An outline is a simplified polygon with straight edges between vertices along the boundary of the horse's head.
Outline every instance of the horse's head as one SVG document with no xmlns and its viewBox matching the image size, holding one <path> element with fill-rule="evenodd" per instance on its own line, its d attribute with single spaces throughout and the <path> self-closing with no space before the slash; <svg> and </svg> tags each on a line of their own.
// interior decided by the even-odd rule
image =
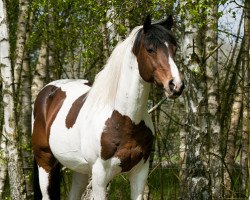
<svg viewBox="0 0 250 200">
<path fill-rule="evenodd" d="M 142 29 L 138 33 L 135 40 L 133 48 L 133 52 L 137 58 L 138 65 L 140 74 L 143 80 L 147 82 L 154 82 L 158 85 L 162 86 L 165 90 L 165 94 L 170 98 L 175 98 L 179 96 L 182 92 L 184 88 L 183 78 L 180 74 L 178 69 L 174 61 L 174 56 L 177 44 L 175 39 L 170 30 L 173 24 L 172 16 L 170 16 L 165 20 L 159 23 L 151 24 L 151 20 L 149 16 L 148 16 L 145 21 Z"/>
</svg>

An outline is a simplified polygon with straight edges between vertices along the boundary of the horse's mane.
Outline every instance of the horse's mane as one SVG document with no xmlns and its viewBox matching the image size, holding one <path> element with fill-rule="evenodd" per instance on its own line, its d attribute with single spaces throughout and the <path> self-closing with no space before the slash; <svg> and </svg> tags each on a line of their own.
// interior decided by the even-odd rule
<svg viewBox="0 0 250 200">
<path fill-rule="evenodd" d="M 91 107 L 106 107 L 104 106 L 114 107 L 116 95 L 119 83 L 120 73 L 123 66 L 129 65 L 132 59 L 136 59 L 136 58 L 132 51 L 133 44 L 138 32 L 141 28 L 141 26 L 134 28 L 127 38 L 123 41 L 117 44 L 103 69 L 97 74 L 93 85 L 88 95 L 88 99 Z M 87 100 L 86 103 L 87 105 Z"/>
</svg>

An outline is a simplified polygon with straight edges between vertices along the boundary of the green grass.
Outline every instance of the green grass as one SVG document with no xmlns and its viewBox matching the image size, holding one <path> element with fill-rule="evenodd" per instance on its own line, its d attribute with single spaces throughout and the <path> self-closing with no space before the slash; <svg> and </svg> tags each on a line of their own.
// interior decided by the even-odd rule
<svg viewBox="0 0 250 200">
<path fill-rule="evenodd" d="M 157 200 L 175 200 L 178 198 L 179 188 L 179 184 L 177 176 L 178 172 L 178 168 L 174 168 L 162 169 L 157 168 L 152 170 L 149 174 L 148 183 L 150 190 L 150 199 Z M 109 200 L 130 200 L 130 186 L 129 181 L 127 175 L 119 175 L 112 181 L 109 187 Z M 62 199 L 66 199 L 65 196 L 68 196 L 69 188 L 71 180 L 71 171 L 65 169 L 64 174 L 62 181 L 62 186 L 61 191 Z M 5 195 L 3 196 L 3 200 L 9 200 L 10 198 L 9 190 L 9 186 L 10 185 L 6 184 Z"/>
<path fill-rule="evenodd" d="M 178 199 L 179 191 L 178 170 L 177 168 L 173 168 L 161 169 L 157 168 L 150 172 L 148 180 L 148 184 L 150 189 L 150 199 L 157 200 L 171 200 Z M 109 199 L 112 200 L 129 200 L 130 198 L 130 189 L 128 177 L 125 175 L 120 175 L 115 178 L 111 183 L 109 193 Z"/>
<path fill-rule="evenodd" d="M 177 168 L 166 168 L 164 169 L 156 169 L 150 173 L 149 179 L 148 182 L 151 194 L 152 199 L 157 200 L 173 200 L 178 198 L 179 190 L 178 170 Z"/>
<path fill-rule="evenodd" d="M 110 183 L 109 190 L 109 196 L 108 196 L 110 200 L 129 200 L 130 198 L 130 187 L 128 177 L 125 175 L 119 175 Z"/>
</svg>

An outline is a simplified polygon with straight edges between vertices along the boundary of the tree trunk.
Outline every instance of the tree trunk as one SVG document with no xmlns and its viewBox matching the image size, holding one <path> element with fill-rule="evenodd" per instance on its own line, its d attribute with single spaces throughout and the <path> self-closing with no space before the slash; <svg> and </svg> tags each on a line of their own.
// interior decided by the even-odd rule
<svg viewBox="0 0 250 200">
<path fill-rule="evenodd" d="M 0 49 L 1 67 L 1 71 L 3 92 L 4 114 L 4 129 L 3 133 L 6 137 L 7 142 L 6 151 L 7 149 L 8 172 L 10 184 L 10 188 L 11 198 L 14 200 L 19 200 L 26 199 L 25 189 L 24 184 L 24 178 L 18 149 L 17 136 L 17 131 L 15 122 L 14 109 L 13 88 L 12 86 L 13 82 L 11 72 L 11 66 L 9 54 L 10 47 L 9 42 L 8 28 L 7 24 L 6 5 L 6 1 L 0 1 L 0 20 L 1 18 L 0 27 Z"/>
<path fill-rule="evenodd" d="M 229 128 L 227 140 L 227 147 L 225 159 L 226 168 L 224 172 L 224 184 L 226 189 L 225 194 L 226 197 L 231 197 L 231 192 L 233 192 L 233 177 L 235 166 L 236 145 L 236 141 L 239 124 L 241 115 L 242 100 L 242 87 L 238 81 L 237 85 L 238 85 L 233 104 L 232 108 L 231 117 L 230 127 Z"/>
<path fill-rule="evenodd" d="M 4 189 L 7 177 L 7 163 L 6 146 L 6 140 L 5 135 L 2 134 L 2 135 L 0 139 L 1 144 L 0 145 L 0 153 L 1 157 L 0 160 L 0 167 L 1 165 L 0 170 L 0 200 L 2 200 L 3 199 Z M 2 133 L 5 131 L 3 129 L 3 132 Z"/>
<path fill-rule="evenodd" d="M 180 176 L 181 180 L 181 195 L 182 199 L 195 200 L 206 199 L 210 199 L 209 182 L 209 177 L 207 168 L 208 164 L 208 155 L 207 157 L 208 147 L 207 129 L 206 118 L 206 102 L 204 65 L 201 62 L 202 55 L 201 53 L 203 48 L 202 43 L 202 39 L 203 35 L 201 29 L 195 21 L 192 15 L 192 10 L 198 2 L 194 0 L 191 1 L 181 1 L 181 7 L 184 26 L 184 35 L 182 47 L 183 47 L 182 51 L 185 74 L 186 91 L 184 97 L 186 102 L 185 109 L 185 124 L 180 133 L 181 142 L 180 146 L 181 166 Z"/>
<path fill-rule="evenodd" d="M 21 107 L 21 111 L 19 120 L 20 124 L 19 129 L 19 134 L 21 135 L 22 153 L 24 172 L 26 179 L 27 199 L 30 199 L 32 195 L 32 179 L 31 181 L 32 173 L 32 168 L 33 164 L 31 148 L 31 116 L 31 110 L 32 112 L 31 103 L 31 95 L 30 86 L 31 88 L 30 79 L 30 67 L 27 52 L 25 52 L 21 76 L 22 84 L 21 95 L 21 99 L 20 99 L 22 103 Z"/>
<path fill-rule="evenodd" d="M 210 185 L 211 189 L 213 198 L 218 199 L 222 199 L 222 178 L 223 180 L 222 171 L 222 163 L 221 140 L 221 134 L 219 106 L 220 106 L 219 97 L 219 84 L 218 61 L 218 42 L 217 44 L 218 33 L 217 29 L 218 25 L 218 7 L 217 2 L 212 0 L 208 0 L 208 4 L 206 21 L 207 25 L 206 36 L 205 43 L 206 41 L 206 53 L 205 57 L 206 67 L 206 80 L 207 102 L 207 123 L 209 138 L 209 163 Z"/>
<path fill-rule="evenodd" d="M 24 54 L 25 48 L 27 27 L 28 21 L 28 0 L 19 0 L 19 12 L 17 26 L 18 24 L 16 36 L 17 35 L 15 54 L 15 62 L 14 66 L 15 72 L 15 76 L 14 74 L 16 93 L 17 91 L 19 95 L 19 91 L 22 91 L 18 88 L 21 86 L 20 82 L 21 77 L 22 65 L 24 58 Z"/>
<path fill-rule="evenodd" d="M 31 100 L 32 104 L 33 104 L 35 100 L 37 95 L 44 85 L 46 77 L 47 67 L 46 68 L 47 60 L 47 46 L 45 42 L 42 42 L 38 59 L 38 63 L 37 63 L 36 67 L 32 81 L 31 90 Z"/>
<path fill-rule="evenodd" d="M 239 27 L 237 32 L 235 41 L 231 51 L 230 58 L 225 62 L 227 63 L 226 68 L 225 77 L 222 83 L 221 84 L 221 91 L 226 91 L 221 94 L 221 117 L 220 121 L 221 127 L 221 132 L 223 133 L 227 132 L 228 127 L 230 122 L 228 119 L 230 119 L 231 112 L 233 101 L 234 103 L 234 95 L 231 95 L 235 93 L 237 89 L 237 85 L 234 83 L 238 81 L 238 80 L 240 69 L 240 55 L 242 47 L 242 44 L 240 44 L 240 39 L 241 27 L 243 20 L 243 13 L 240 19 Z M 226 147 L 227 134 L 223 134 L 224 139 L 223 148 L 224 155 L 225 157 Z M 239 49 L 239 45 L 241 45 L 240 50 Z M 235 62 L 236 59 L 236 64 Z"/>
<path fill-rule="evenodd" d="M 241 164 L 242 172 L 241 170 L 242 176 L 242 193 L 245 194 L 249 193 L 250 191 L 248 191 L 249 187 L 249 164 L 248 166 L 249 160 L 249 146 L 250 126 L 250 90 L 249 88 L 250 84 L 250 1 L 245 0 L 245 8 L 244 29 L 244 37 L 243 58 L 243 68 L 244 86 L 243 117 L 242 139 L 242 147 Z"/>
<path fill-rule="evenodd" d="M 22 150 L 21 148 L 22 154 L 21 152 L 23 162 L 24 172 L 26 179 L 27 198 L 30 199 L 32 190 L 31 185 L 31 172 L 32 174 L 31 168 L 32 158 L 30 149 L 31 119 L 31 109 L 30 78 L 30 74 L 29 61 L 27 49 L 25 46 L 27 39 L 29 36 L 28 32 L 27 32 L 29 24 L 29 0 L 19 0 L 19 9 L 17 33 L 16 32 L 17 37 L 16 46 L 14 70 L 15 68 L 15 88 L 16 98 L 15 102 L 18 115 L 17 119 L 20 122 L 18 126 L 18 132 L 20 136 L 21 144 Z"/>
</svg>

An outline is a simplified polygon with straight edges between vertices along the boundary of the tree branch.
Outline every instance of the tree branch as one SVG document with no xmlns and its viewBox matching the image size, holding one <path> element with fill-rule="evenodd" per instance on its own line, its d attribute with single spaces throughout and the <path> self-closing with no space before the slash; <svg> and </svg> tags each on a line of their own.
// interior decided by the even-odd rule
<svg viewBox="0 0 250 200">
<path fill-rule="evenodd" d="M 154 106 L 150 109 L 148 111 L 149 114 L 155 110 L 161 105 L 162 105 L 167 98 L 168 97 L 165 97 Z"/>
<path fill-rule="evenodd" d="M 210 51 L 206 57 L 205 56 L 205 61 L 213 55 L 223 44 L 220 44 L 220 45 L 216 47 L 211 51 Z"/>
</svg>

